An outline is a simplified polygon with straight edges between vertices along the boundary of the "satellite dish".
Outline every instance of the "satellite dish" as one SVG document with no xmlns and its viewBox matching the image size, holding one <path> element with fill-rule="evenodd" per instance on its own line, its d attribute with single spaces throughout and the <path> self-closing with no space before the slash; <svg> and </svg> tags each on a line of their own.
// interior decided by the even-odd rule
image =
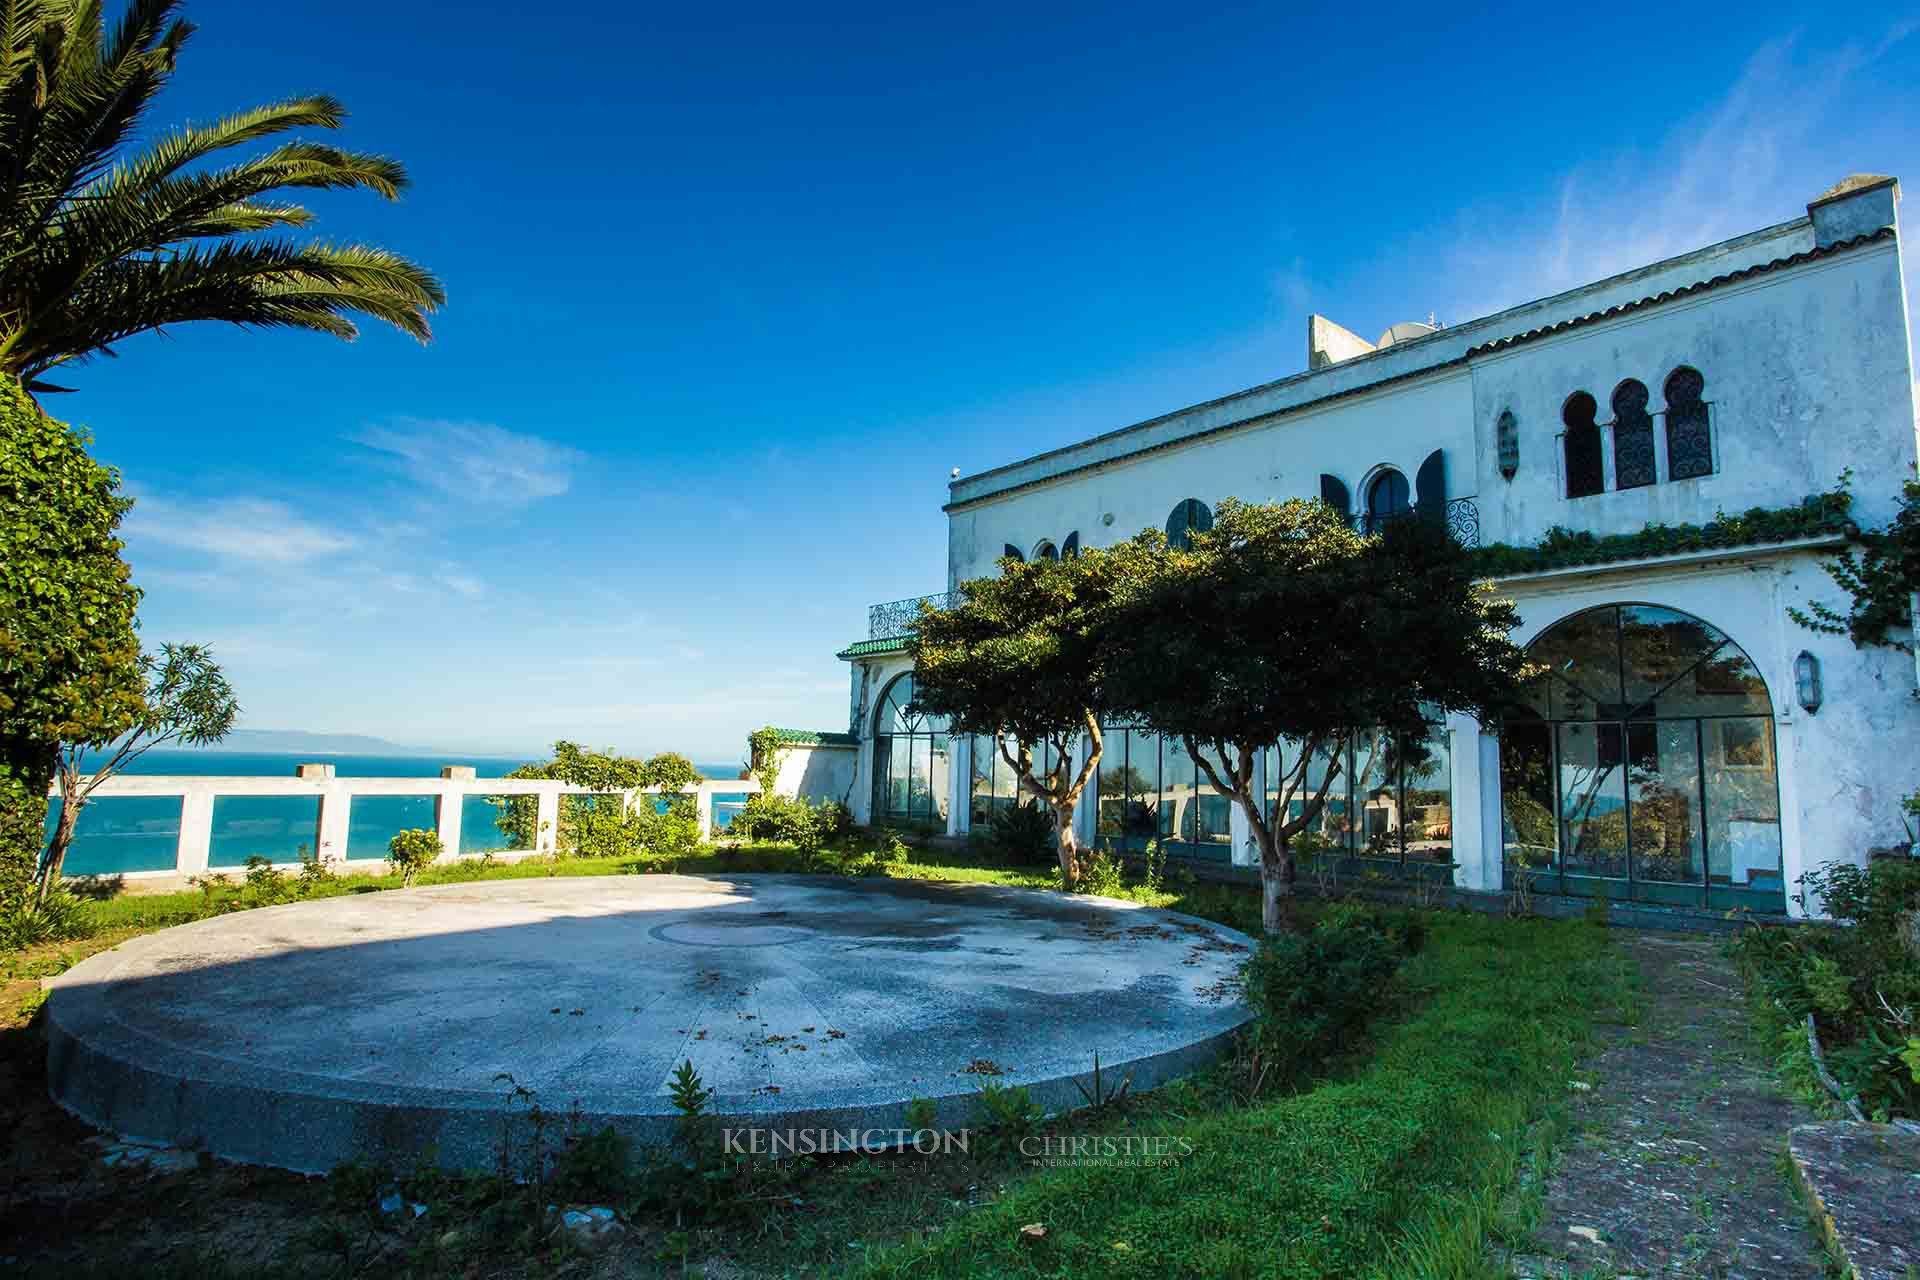
<svg viewBox="0 0 1920 1280">
<path fill-rule="evenodd" d="M 1409 342 L 1436 332 L 1439 327 L 1435 324 L 1419 322 L 1402 322 L 1393 325 L 1385 331 L 1375 345 L 1377 349 L 1383 349 L 1401 343 Z"/>
</svg>

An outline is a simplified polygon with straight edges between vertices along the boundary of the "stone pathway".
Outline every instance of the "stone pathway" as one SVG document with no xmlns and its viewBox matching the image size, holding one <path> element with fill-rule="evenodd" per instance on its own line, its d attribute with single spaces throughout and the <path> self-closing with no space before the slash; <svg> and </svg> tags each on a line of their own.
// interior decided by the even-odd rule
<svg viewBox="0 0 1920 1280">
<path fill-rule="evenodd" d="M 1783 1094 L 1749 1034 L 1740 980 L 1713 938 L 1623 931 L 1615 936 L 1639 968 L 1645 1005 L 1640 1025 L 1603 1028 L 1600 1051 L 1580 1066 L 1576 1079 L 1592 1086 L 1574 1099 L 1573 1131 L 1550 1175 L 1540 1221 L 1526 1248 L 1501 1260 L 1514 1277 L 1686 1277 L 1707 1280 L 1816 1280 L 1826 1274 L 1824 1257 L 1805 1210 L 1793 1195 L 1785 1156 L 1788 1131 L 1813 1117 Z"/>
</svg>

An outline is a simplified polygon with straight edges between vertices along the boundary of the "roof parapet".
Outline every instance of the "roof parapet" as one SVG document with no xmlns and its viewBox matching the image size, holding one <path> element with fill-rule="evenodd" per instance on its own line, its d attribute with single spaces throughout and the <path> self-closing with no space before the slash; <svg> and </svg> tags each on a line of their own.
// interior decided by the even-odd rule
<svg viewBox="0 0 1920 1280">
<path fill-rule="evenodd" d="M 1823 249 L 1838 243 L 1870 235 L 1887 228 L 1897 229 L 1897 209 L 1900 192 L 1897 180 L 1890 176 L 1853 173 L 1806 206 L 1814 229 L 1815 247 Z"/>
</svg>

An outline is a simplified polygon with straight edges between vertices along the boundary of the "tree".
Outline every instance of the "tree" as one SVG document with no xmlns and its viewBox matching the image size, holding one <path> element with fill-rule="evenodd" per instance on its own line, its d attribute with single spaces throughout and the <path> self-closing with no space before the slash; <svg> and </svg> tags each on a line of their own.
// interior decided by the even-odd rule
<svg viewBox="0 0 1920 1280">
<path fill-rule="evenodd" d="M 1355 737 L 1364 735 L 1368 752 L 1396 743 L 1402 758 L 1420 764 L 1428 719 L 1435 712 L 1469 711 L 1490 723 L 1516 694 L 1525 659 L 1506 634 L 1518 622 L 1512 607 L 1475 580 L 1469 555 L 1432 522 L 1395 520 L 1374 536 L 1357 533 L 1342 514 L 1318 500 L 1252 505 L 1229 499 L 1221 504 L 1211 532 L 1193 534 L 1190 549 L 1161 548 L 1154 557 L 1156 568 L 1122 604 L 1115 619 L 1127 644 L 1112 658 L 1109 696 L 1146 727 L 1184 745 L 1202 777 L 1239 807 L 1260 850 L 1265 928 L 1278 930 L 1295 875 L 1291 841 L 1318 821 Z M 1259 753 L 1284 741 L 1289 751 L 1271 811 L 1256 771 Z"/>
<path fill-rule="evenodd" d="M 219 742 L 232 729 L 239 712 L 238 700 L 206 646 L 165 644 L 159 656 L 143 655 L 139 666 L 147 678 L 147 688 L 130 730 L 114 740 L 97 738 L 69 740 L 61 747 L 58 771 L 60 817 L 41 863 L 35 905 L 41 904 L 59 883 L 78 818 L 94 792 L 148 750 L 174 741 L 191 747 Z M 82 760 L 87 750 L 111 746 L 111 754 L 90 773 L 82 771 Z"/>
<path fill-rule="evenodd" d="M 279 196 L 288 190 L 363 189 L 393 200 L 408 183 L 403 167 L 391 159 L 306 140 L 283 140 L 249 159 L 227 160 L 227 152 L 302 129 L 337 130 L 347 117 L 340 103 L 324 94 L 291 98 L 161 133 L 144 147 L 129 149 L 195 28 L 177 16 L 180 0 L 132 0 L 110 33 L 99 0 L 10 0 L 0 6 L 0 371 L 19 376 L 31 392 L 63 390 L 39 380 L 48 369 L 103 353 L 131 335 L 200 319 L 356 337 L 353 314 L 382 320 L 425 342 L 430 335 L 427 316 L 445 302 L 443 288 L 427 270 L 383 248 L 259 237 L 263 233 L 308 226 L 312 212 Z"/>
<path fill-rule="evenodd" d="M 1102 721 L 1117 709 L 1107 693 L 1108 657 L 1117 639 L 1113 614 L 1116 597 L 1150 564 L 1150 544 L 1138 538 L 1111 548 L 1085 550 L 1071 558 L 1023 563 L 1009 557 L 1001 561 L 1001 575 L 962 583 L 959 602 L 946 609 L 925 609 L 915 624 L 909 648 L 914 660 L 915 704 L 923 712 L 946 716 L 954 732 L 989 736 L 1020 781 L 1052 810 L 1061 875 L 1069 888 L 1077 883 L 1082 869 L 1073 820 L 1079 798 L 1098 767 L 1103 748 Z M 1044 774 L 1035 773 L 1035 751 L 1044 745 L 1052 748 L 1053 764 Z M 1088 744 L 1086 759 L 1075 769 L 1074 750 L 1083 736 Z"/>
<path fill-rule="evenodd" d="M 33 896 L 47 804 L 63 741 L 108 741 L 127 731 L 142 708 L 143 679 L 134 619 L 140 593 L 131 583 L 116 530 L 131 501 L 119 494 L 119 475 L 88 456 L 83 435 L 41 413 L 12 378 L 0 376 L 0 914 L 25 909 Z"/>
<path fill-rule="evenodd" d="M 437 831 L 415 827 L 397 832 L 389 841 L 389 862 L 402 876 L 402 888 L 410 887 L 420 869 L 430 865 L 445 851 Z"/>
<path fill-rule="evenodd" d="M 701 779 L 697 769 L 683 754 L 668 752 L 641 759 L 585 749 L 565 740 L 555 742 L 553 761 L 522 766 L 505 775 L 509 778 L 555 780 L 582 787 L 592 794 L 562 796 L 559 814 L 564 847 L 580 856 L 616 856 L 640 847 L 661 855 L 687 852 L 698 840 L 695 789 Z M 518 848 L 536 848 L 537 796 L 501 796 L 495 825 Z M 665 804 L 664 813 L 651 804 L 631 808 L 627 803 L 627 792 L 655 787 Z M 617 807 L 599 805 L 599 796 L 618 794 L 623 802 Z"/>
</svg>

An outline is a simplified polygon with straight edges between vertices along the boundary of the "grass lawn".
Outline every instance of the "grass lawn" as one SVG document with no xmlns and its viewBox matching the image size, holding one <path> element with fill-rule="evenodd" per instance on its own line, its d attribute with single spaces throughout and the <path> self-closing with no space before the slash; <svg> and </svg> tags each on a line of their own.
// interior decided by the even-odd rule
<svg viewBox="0 0 1920 1280">
<path fill-rule="evenodd" d="M 1523 1163 L 1540 1160 L 1593 1019 L 1626 998 L 1625 971 L 1602 929 L 1583 922 L 1515 921 L 1433 912 L 1428 943 L 1383 1002 L 1371 1043 L 1303 1092 L 1248 1102 L 1232 1063 L 1110 1109 L 1058 1118 L 1037 1131 L 1052 1136 L 1128 1135 L 1161 1139 L 1171 1161 L 1035 1168 L 1008 1134 L 976 1140 L 968 1156 L 849 1156 L 787 1162 L 756 1180 L 753 1197 L 695 1219 L 635 1210 L 626 1240 L 595 1259 L 577 1258 L 536 1231 L 501 1221 L 514 1196 L 489 1180 L 392 1175 L 430 1210 L 417 1224 L 382 1216 L 343 1182 L 219 1165 L 157 1181 L 101 1168 L 76 1148 L 86 1131 L 46 1103 L 30 1016 L 41 977 L 130 935 L 234 907 L 244 889 L 92 902 L 99 936 L 0 956 L 10 983 L 3 1029 L 7 1124 L 14 1138 L 0 1189 L 0 1255 L 14 1254 L 48 1274 L 113 1273 L 137 1263 L 145 1274 L 240 1275 L 300 1274 L 774 1276 L 1487 1276 L 1486 1242 L 1524 1226 L 1501 1209 Z M 1256 931 L 1259 894 L 1242 887 L 1186 884 L 1127 896 Z M 422 881 L 644 872 L 643 861 L 596 860 L 433 869 Z M 921 851 L 886 874 L 1045 887 L 1048 877 Z M 753 847 L 680 860 L 672 869 L 690 874 L 799 869 L 793 850 Z M 384 891 L 398 878 L 351 878 L 321 886 L 316 893 Z M 1022 1236 L 1029 1223 L 1046 1227 L 1043 1239 Z M 616 1190 L 597 1202 L 628 1208 Z"/>
</svg>

